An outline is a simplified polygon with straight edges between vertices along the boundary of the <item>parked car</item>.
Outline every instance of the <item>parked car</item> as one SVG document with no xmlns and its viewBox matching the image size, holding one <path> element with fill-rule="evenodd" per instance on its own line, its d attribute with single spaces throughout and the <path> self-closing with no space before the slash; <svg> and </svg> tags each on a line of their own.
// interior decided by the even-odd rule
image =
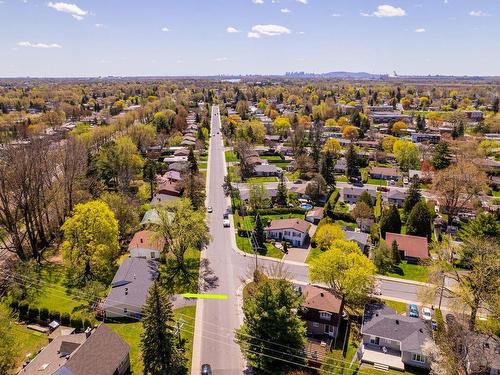
<svg viewBox="0 0 500 375">
<path fill-rule="evenodd" d="M 438 327 L 437 322 L 438 321 L 432 320 L 431 321 L 431 326 L 433 331 L 436 331 Z"/>
<path fill-rule="evenodd" d="M 377 186 L 377 191 L 386 192 L 390 191 L 390 189 L 384 186 Z"/>
<path fill-rule="evenodd" d="M 210 206 L 208 206 L 207 211 L 208 213 L 212 213 L 213 212 L 213 208 Z"/>
<path fill-rule="evenodd" d="M 409 315 L 410 317 L 414 317 L 418 318 L 419 314 L 418 312 L 418 308 L 416 304 L 410 304 L 409 309 Z"/>
<path fill-rule="evenodd" d="M 223 227 L 230 227 L 230 223 L 228 214 L 227 213 L 223 215 Z"/>
<path fill-rule="evenodd" d="M 426 307 L 425 307 L 423 308 L 422 309 L 422 318 L 425 320 L 431 320 L 432 318 L 432 312 L 430 308 Z"/>
<path fill-rule="evenodd" d="M 201 375 L 212 375 L 212 373 L 211 366 L 208 364 L 203 364 L 201 370 Z"/>
<path fill-rule="evenodd" d="M 355 181 L 354 183 L 353 181 L 353 186 L 358 187 L 363 187 L 364 185 L 362 181 Z"/>
</svg>

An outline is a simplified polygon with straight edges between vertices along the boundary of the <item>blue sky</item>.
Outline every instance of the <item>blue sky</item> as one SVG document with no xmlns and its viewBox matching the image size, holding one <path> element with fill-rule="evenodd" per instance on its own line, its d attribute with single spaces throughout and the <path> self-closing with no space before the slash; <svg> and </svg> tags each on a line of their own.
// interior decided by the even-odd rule
<svg viewBox="0 0 500 375">
<path fill-rule="evenodd" d="M 253 74 L 281 74 L 287 71 L 323 72 L 344 70 L 377 73 L 420 74 L 500 75 L 500 0 L 435 0 L 399 1 L 379 0 L 159 0 L 66 0 L 62 1 L 16 0 L 0 0 L 0 76 L 37 76 L 52 77 L 73 76 Z"/>
</svg>

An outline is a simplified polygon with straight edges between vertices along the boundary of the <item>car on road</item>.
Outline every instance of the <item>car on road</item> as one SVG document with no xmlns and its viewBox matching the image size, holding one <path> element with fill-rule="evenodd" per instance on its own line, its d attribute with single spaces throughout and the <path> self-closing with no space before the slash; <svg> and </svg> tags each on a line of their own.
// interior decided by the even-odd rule
<svg viewBox="0 0 500 375">
<path fill-rule="evenodd" d="M 363 182 L 359 181 L 355 181 L 354 183 L 353 181 L 353 186 L 358 187 L 362 187 L 364 186 Z"/>
<path fill-rule="evenodd" d="M 203 364 L 201 370 L 201 375 L 212 375 L 212 373 L 211 366 L 208 364 Z"/>
<path fill-rule="evenodd" d="M 223 215 L 223 227 L 230 227 L 230 223 L 228 214 L 227 213 Z"/>
<path fill-rule="evenodd" d="M 388 192 L 391 190 L 387 187 L 383 186 L 377 186 L 376 190 L 382 192 Z"/>
<path fill-rule="evenodd" d="M 377 280 L 374 284 L 373 290 L 373 294 L 376 295 L 381 295 L 382 293 L 380 285 L 380 282 Z"/>
<path fill-rule="evenodd" d="M 425 320 L 432 320 L 432 312 L 430 308 L 426 307 L 422 308 L 422 318 Z"/>
<path fill-rule="evenodd" d="M 212 213 L 213 212 L 213 208 L 210 206 L 208 206 L 207 211 L 208 213 Z"/>
<path fill-rule="evenodd" d="M 397 183 L 393 180 L 390 180 L 389 183 L 389 185 L 393 186 Z"/>
<path fill-rule="evenodd" d="M 299 179 L 299 180 L 294 181 L 294 184 L 302 184 L 303 182 L 303 181 Z"/>
<path fill-rule="evenodd" d="M 409 307 L 409 315 L 410 317 L 414 317 L 418 318 L 419 314 L 418 312 L 418 308 L 416 304 L 410 304 Z"/>
</svg>

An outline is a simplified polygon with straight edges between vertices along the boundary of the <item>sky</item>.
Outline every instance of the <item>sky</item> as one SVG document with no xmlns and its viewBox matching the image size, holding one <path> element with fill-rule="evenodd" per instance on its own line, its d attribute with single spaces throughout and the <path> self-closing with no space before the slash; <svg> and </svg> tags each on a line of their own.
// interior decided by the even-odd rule
<svg viewBox="0 0 500 375">
<path fill-rule="evenodd" d="M 130 76 L 244 74 L 283 74 L 288 71 L 325 72 L 336 71 L 365 72 L 381 74 L 402 74 L 500 75 L 500 0 L 348 0 L 71 0 L 61 1 L 19 0 L 0 0 L 0 77 L 32 76 L 36 77 Z"/>
</svg>

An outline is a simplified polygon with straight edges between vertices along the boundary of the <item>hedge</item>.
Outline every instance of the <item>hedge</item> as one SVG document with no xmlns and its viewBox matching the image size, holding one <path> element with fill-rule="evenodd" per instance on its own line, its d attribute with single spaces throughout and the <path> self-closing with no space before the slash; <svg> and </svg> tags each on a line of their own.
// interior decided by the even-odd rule
<svg viewBox="0 0 500 375">
<path fill-rule="evenodd" d="M 39 311 L 38 307 L 32 306 L 30 306 L 28 310 L 28 315 L 29 319 L 37 319 L 39 316 Z"/>
<path fill-rule="evenodd" d="M 72 315 L 70 321 L 70 325 L 77 330 L 81 330 L 83 326 L 83 322 L 81 317 Z"/>
<path fill-rule="evenodd" d="M 333 219 L 336 220 L 340 220 L 350 222 L 355 222 L 355 221 L 351 215 L 350 213 L 341 212 L 337 211 L 334 211 L 333 214 Z"/>
<path fill-rule="evenodd" d="M 58 311 L 50 311 L 49 313 L 49 317 L 52 322 L 54 320 L 59 322 L 61 319 L 61 313 Z"/>
<path fill-rule="evenodd" d="M 63 325 L 69 325 L 71 320 L 70 315 L 69 313 L 65 312 L 61 314 L 61 319 L 60 323 Z"/>
<path fill-rule="evenodd" d="M 21 301 L 19 304 L 19 314 L 21 318 L 26 318 L 28 312 L 29 306 L 27 301 Z"/>
<path fill-rule="evenodd" d="M 340 191 L 338 190 L 336 190 L 331 193 L 331 194 L 328 201 L 329 201 L 332 206 L 333 208 L 339 199 L 340 197 Z"/>
<path fill-rule="evenodd" d="M 250 215 L 254 216 L 258 213 L 261 216 L 270 215 L 274 215 L 295 214 L 304 214 L 305 216 L 306 211 L 305 209 L 296 207 L 297 208 L 278 208 L 262 209 L 258 209 L 254 211 L 249 212 Z"/>
<path fill-rule="evenodd" d="M 39 314 L 41 320 L 47 320 L 49 317 L 49 313 L 48 309 L 44 307 L 45 308 L 41 308 Z"/>
</svg>

